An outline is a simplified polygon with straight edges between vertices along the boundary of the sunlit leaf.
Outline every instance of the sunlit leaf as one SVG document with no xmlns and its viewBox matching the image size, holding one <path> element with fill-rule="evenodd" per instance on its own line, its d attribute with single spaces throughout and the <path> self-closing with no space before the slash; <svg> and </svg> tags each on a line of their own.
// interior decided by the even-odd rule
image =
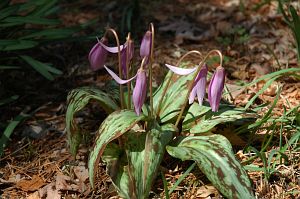
<svg viewBox="0 0 300 199">
<path fill-rule="evenodd" d="M 245 171 L 239 162 L 235 157 L 230 143 L 224 136 L 220 135 L 213 135 L 209 136 L 179 137 L 173 145 L 167 146 L 167 150 L 170 155 L 174 157 L 178 158 L 182 160 L 192 160 L 196 161 L 198 165 L 201 170 L 208 178 L 212 183 L 222 194 L 228 198 L 242 198 L 240 199 L 248 198 L 246 199 L 255 198 L 253 192 L 250 181 Z"/>
<path fill-rule="evenodd" d="M 176 116 L 177 116 L 181 108 L 184 104 L 185 98 L 187 95 L 188 87 L 194 75 L 193 74 L 185 76 L 180 76 L 174 75 L 165 95 L 164 99 L 161 104 L 159 104 L 161 96 L 169 78 L 171 74 L 170 72 L 169 72 L 164 81 L 161 87 L 155 92 L 153 100 L 154 104 L 154 109 L 157 110 L 160 105 L 160 111 L 159 116 L 162 123 L 166 122 L 172 119 Z"/>
<path fill-rule="evenodd" d="M 239 108 L 232 106 L 224 104 L 220 104 L 219 111 L 217 112 L 212 112 L 210 107 L 208 103 L 204 103 L 201 107 L 198 103 L 193 103 L 190 107 L 187 113 L 183 122 L 183 131 L 190 131 L 190 133 L 202 133 L 207 132 L 211 130 L 219 124 L 223 124 L 229 122 L 235 122 L 235 124 L 242 124 L 251 121 L 255 120 L 257 116 L 254 112 L 246 112 L 243 108 Z"/>
<path fill-rule="evenodd" d="M 94 186 L 94 182 L 95 172 L 97 168 L 100 158 L 102 155 L 107 144 L 116 139 L 134 127 L 139 121 L 143 120 L 145 116 L 143 115 L 137 116 L 135 112 L 131 110 L 122 110 L 120 111 L 116 111 L 112 113 L 103 121 L 98 130 L 97 135 L 96 141 L 94 147 L 91 152 L 88 164 L 89 170 L 89 176 L 91 185 Z"/>
</svg>

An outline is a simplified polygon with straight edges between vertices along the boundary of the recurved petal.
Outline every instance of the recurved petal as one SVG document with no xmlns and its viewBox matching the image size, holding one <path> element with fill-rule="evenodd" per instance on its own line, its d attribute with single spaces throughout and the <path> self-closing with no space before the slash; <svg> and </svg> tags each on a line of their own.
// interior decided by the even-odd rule
<svg viewBox="0 0 300 199">
<path fill-rule="evenodd" d="M 136 83 L 135 88 L 134 86 L 133 94 L 132 98 L 136 114 L 139 115 L 140 115 L 142 107 L 145 101 L 147 92 L 147 81 L 146 72 L 142 69 L 140 69 L 137 74 Z"/>
<path fill-rule="evenodd" d="M 107 71 L 117 83 L 122 84 L 123 84 L 127 83 L 131 81 L 137 77 L 137 74 L 131 78 L 127 80 L 124 80 L 120 78 L 119 77 L 118 75 L 114 73 L 114 72 L 104 65 L 104 67 Z"/>
<path fill-rule="evenodd" d="M 220 101 L 222 96 L 222 92 L 224 88 L 225 76 L 225 70 L 223 67 L 219 66 L 214 73 L 209 85 L 208 92 L 208 99 L 213 112 L 217 112 L 219 108 Z"/>
<path fill-rule="evenodd" d="M 176 74 L 181 75 L 188 75 L 196 71 L 197 69 L 197 67 L 193 68 L 185 68 L 177 67 L 167 64 L 164 65 L 170 69 L 170 70 Z"/>
<path fill-rule="evenodd" d="M 112 47 L 107 46 L 107 42 L 106 44 L 100 41 L 98 43 L 107 51 L 111 53 L 118 53 L 118 46 Z M 120 45 L 120 51 L 122 51 L 125 47 L 126 49 L 126 42 L 124 45 Z"/>
</svg>

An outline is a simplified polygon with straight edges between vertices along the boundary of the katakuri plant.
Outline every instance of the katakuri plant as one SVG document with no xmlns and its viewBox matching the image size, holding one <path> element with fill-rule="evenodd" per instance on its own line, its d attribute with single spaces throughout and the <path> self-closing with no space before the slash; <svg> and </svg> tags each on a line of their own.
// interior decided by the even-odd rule
<svg viewBox="0 0 300 199">
<path fill-rule="evenodd" d="M 66 127 L 71 153 L 75 156 L 84 133 L 75 120 L 76 113 L 83 109 L 91 99 L 97 100 L 108 116 L 100 125 L 96 135 L 95 143 L 90 153 L 88 164 L 90 184 L 95 188 L 95 175 L 101 159 L 106 165 L 107 172 L 120 197 L 130 199 L 139 199 L 148 198 L 155 177 L 166 151 L 175 158 L 195 161 L 201 170 L 221 193 L 228 198 L 255 198 L 249 178 L 243 167 L 235 157 L 230 142 L 223 135 L 210 133 L 200 134 L 204 132 L 209 132 L 220 123 L 241 121 L 245 118 L 253 118 L 253 114 L 248 113 L 239 108 L 224 104 L 220 104 L 225 81 L 225 72 L 222 62 L 223 58 L 221 52 L 217 50 L 212 50 L 193 68 L 182 68 L 184 59 L 191 54 L 196 54 L 201 59 L 201 53 L 195 50 L 187 52 L 178 62 L 176 66 L 166 65 L 170 70 L 161 85 L 154 91 L 152 84 L 152 65 L 154 58 L 154 27 L 152 22 L 141 43 L 140 52 L 141 63 L 136 70 L 132 65 L 133 53 L 132 41 L 129 34 L 125 43 L 120 45 L 119 39 L 114 29 L 107 29 L 104 38 L 98 41 L 89 54 L 89 58 L 92 70 L 97 70 L 104 67 L 119 85 L 119 97 L 115 97 L 116 90 L 111 87 L 104 90 L 93 87 L 86 87 L 75 89 L 68 94 L 68 106 L 66 116 Z M 205 63 L 212 54 L 217 54 L 220 58 L 220 64 L 215 70 L 208 87 L 208 101 L 210 105 L 205 101 L 206 85 L 209 68 Z M 104 64 L 108 53 L 118 53 L 119 75 L 116 74 Z M 109 32 L 113 33 L 117 43 L 117 47 L 110 47 L 107 37 Z M 135 79 L 135 85 L 132 93 L 131 87 Z M 122 88 L 122 84 L 127 84 L 127 89 Z M 197 95 L 198 103 L 194 103 Z M 130 78 L 129 74 L 136 74 Z"/>
</svg>

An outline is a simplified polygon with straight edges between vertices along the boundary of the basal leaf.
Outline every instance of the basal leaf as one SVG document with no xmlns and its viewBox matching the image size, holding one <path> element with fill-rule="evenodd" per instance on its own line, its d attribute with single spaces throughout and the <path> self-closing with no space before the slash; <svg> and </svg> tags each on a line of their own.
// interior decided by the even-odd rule
<svg viewBox="0 0 300 199">
<path fill-rule="evenodd" d="M 109 115 L 101 124 L 97 133 L 97 136 L 95 144 L 90 154 L 89 163 L 88 161 L 89 171 L 89 176 L 91 185 L 94 186 L 94 174 L 97 168 L 100 158 L 102 155 L 107 144 L 119 137 L 130 130 L 131 129 L 140 121 L 146 118 L 145 117 L 144 115 L 137 116 L 136 113 L 131 110 L 122 110 L 120 111 L 116 111 Z"/>
<path fill-rule="evenodd" d="M 185 76 L 181 76 L 173 75 L 174 78 L 172 78 L 171 82 L 163 100 L 161 104 L 159 104 L 160 99 L 164 89 L 171 74 L 170 72 L 166 77 L 162 85 L 154 95 L 153 101 L 154 103 L 154 109 L 157 111 L 160 105 L 160 111 L 159 116 L 162 123 L 166 122 L 172 119 L 176 116 L 177 116 L 181 108 L 184 104 L 185 98 L 187 94 L 189 84 L 192 79 L 194 75 L 194 74 L 189 75 Z"/>
<path fill-rule="evenodd" d="M 208 178 L 219 191 L 228 198 L 239 198 L 243 199 L 246 198 L 248 199 L 255 198 L 252 190 L 251 183 L 245 171 L 239 162 L 235 157 L 230 143 L 224 136 L 220 135 L 213 135 L 209 136 L 179 137 L 175 143 L 171 146 L 167 146 L 167 150 L 170 155 L 174 157 L 178 158 L 182 160 L 192 160 L 196 161 L 198 165 L 201 170 Z"/>
<path fill-rule="evenodd" d="M 238 122 L 242 123 L 248 120 L 253 120 L 256 118 L 256 114 L 252 112 L 246 112 L 243 108 L 239 108 L 225 104 L 221 104 L 218 112 L 212 112 L 210 107 L 208 103 L 204 103 L 201 107 L 198 103 L 193 103 L 189 109 L 187 113 L 183 122 L 183 131 L 190 131 L 190 133 L 202 133 L 207 132 L 213 129 L 217 125 L 222 123 L 233 122 Z"/>
<path fill-rule="evenodd" d="M 100 104 L 103 109 L 108 113 L 110 113 L 120 108 L 118 106 L 115 102 L 108 94 L 98 89 L 94 88 L 87 87 L 83 87 L 81 88 L 75 89 L 70 92 L 68 96 L 67 102 L 66 123 L 66 129 L 68 137 L 68 140 L 71 152 L 74 156 L 76 154 L 77 150 L 82 138 L 82 133 L 80 127 L 76 124 L 75 117 L 76 113 L 83 109 L 89 102 L 92 99 L 97 100 Z"/>
<path fill-rule="evenodd" d="M 135 188 L 131 192 L 129 198 L 148 198 L 152 183 L 162 159 L 165 151 L 165 146 L 169 143 L 172 138 L 173 132 L 175 132 L 175 127 L 171 124 L 169 124 L 161 127 L 157 126 L 148 132 L 143 132 L 139 133 L 132 131 L 123 136 L 127 138 L 125 142 L 126 153 L 128 158 L 129 172 L 132 185 L 130 187 Z"/>
</svg>

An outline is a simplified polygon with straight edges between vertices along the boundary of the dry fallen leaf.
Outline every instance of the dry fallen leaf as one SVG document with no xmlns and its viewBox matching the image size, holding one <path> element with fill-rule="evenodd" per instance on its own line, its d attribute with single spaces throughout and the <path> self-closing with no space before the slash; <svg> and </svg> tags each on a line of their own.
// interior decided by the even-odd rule
<svg viewBox="0 0 300 199">
<path fill-rule="evenodd" d="M 39 192 L 37 191 L 31 194 L 27 197 L 25 198 L 28 199 L 41 199 L 40 195 L 39 197 Z"/>
<path fill-rule="evenodd" d="M 74 167 L 74 172 L 76 176 L 80 181 L 85 182 L 85 180 L 87 180 L 89 178 L 88 173 L 88 169 L 84 166 L 78 166 Z"/>
<path fill-rule="evenodd" d="M 31 180 L 21 180 L 17 183 L 17 187 L 23 190 L 24 191 L 35 191 L 42 187 L 45 184 L 42 178 L 36 175 L 34 175 Z"/>
</svg>

